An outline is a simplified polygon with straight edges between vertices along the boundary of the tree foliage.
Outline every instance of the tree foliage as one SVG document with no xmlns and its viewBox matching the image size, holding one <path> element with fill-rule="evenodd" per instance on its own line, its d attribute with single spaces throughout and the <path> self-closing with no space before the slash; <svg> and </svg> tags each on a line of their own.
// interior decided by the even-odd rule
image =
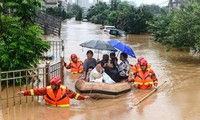
<svg viewBox="0 0 200 120">
<path fill-rule="evenodd" d="M 81 14 L 81 16 L 79 14 L 80 18 L 82 15 L 83 17 L 83 10 L 79 5 L 75 4 L 69 4 L 71 3 L 67 4 L 67 9 L 66 7 L 67 11 L 67 15 L 69 15 L 69 19 L 70 18 L 78 16 L 78 14 L 82 13 Z"/>
<path fill-rule="evenodd" d="M 129 12 L 122 14 L 121 15 L 118 19 L 117 23 L 116 24 L 117 27 L 124 30 L 128 32 L 128 33 L 139 34 L 147 32 L 147 26 L 146 21 L 150 21 L 153 17 L 153 15 L 144 8 L 131 8 L 133 9 Z"/>
<path fill-rule="evenodd" d="M 92 20 L 90 19 L 94 16 L 98 16 L 96 15 L 100 14 L 106 10 L 110 9 L 109 8 L 109 6 L 105 3 L 100 2 L 94 6 L 92 6 L 89 8 L 87 16 L 88 20 Z"/>
<path fill-rule="evenodd" d="M 75 17 L 75 20 L 80 21 L 82 20 L 83 9 L 80 7 L 79 6 L 78 11 Z"/>
<path fill-rule="evenodd" d="M 198 51 L 199 51 L 200 47 L 200 20 L 199 22 L 200 16 L 200 7 L 199 3 L 195 1 L 191 1 L 190 3 L 182 6 L 181 7 L 180 9 L 173 11 L 175 13 L 171 14 L 169 13 L 160 15 L 155 18 L 153 22 L 149 22 L 151 32 L 154 34 L 155 38 L 155 40 L 163 43 L 167 45 L 169 48 L 174 47 L 182 49 L 188 48 L 192 48 Z"/>
<path fill-rule="evenodd" d="M 149 32 L 153 33 L 153 34 L 155 41 L 162 42 L 160 43 L 165 43 L 166 38 L 169 34 L 168 33 L 169 25 L 173 17 L 173 12 L 169 12 L 164 10 L 162 10 L 161 14 L 159 14 L 154 16 L 152 21 L 147 21 L 148 27 Z"/>
<path fill-rule="evenodd" d="M 187 5 L 183 6 L 182 6 L 180 10 L 176 11 L 174 16 L 171 22 L 169 27 L 169 31 L 168 31 L 170 35 L 167 40 L 167 44 L 168 44 L 173 47 L 183 48 L 187 47 L 185 48 L 191 47 L 196 49 L 197 45 L 199 50 L 200 49 L 199 44 L 198 44 L 200 40 L 200 20 L 199 22 L 200 16 L 200 6 L 198 3 L 194 2 L 191 3 Z"/>
<path fill-rule="evenodd" d="M 18 20 L 20 21 L 22 26 L 24 27 L 28 25 L 29 24 L 33 24 L 32 18 L 36 17 L 37 16 L 36 13 L 38 11 L 41 9 L 41 0 L 5 0 L 5 2 L 3 4 L 6 9 L 10 9 L 11 13 L 10 13 L 13 17 L 17 17 L 21 18 Z"/>
<path fill-rule="evenodd" d="M 10 0 L 11 2 L 6 1 L 5 4 L 5 8 L 7 9 L 9 8 L 15 10 L 8 15 L 10 16 L 4 15 L 1 10 L 0 17 L 0 61 L 1 69 L 4 71 L 20 69 L 29 68 L 33 66 L 33 65 L 36 66 L 41 58 L 42 58 L 42 54 L 43 52 L 48 50 L 50 46 L 48 42 L 43 40 L 41 36 L 43 32 L 39 26 L 32 22 L 32 18 L 36 13 L 40 6 L 37 3 L 41 1 L 37 0 L 21 0 L 22 3 L 20 5 L 20 0 Z M 27 5 L 28 3 L 32 5 Z M 28 12 L 26 11 L 31 10 Z"/>
<path fill-rule="evenodd" d="M 120 0 L 112 0 L 111 3 L 111 5 L 109 6 L 105 3 L 100 3 L 95 5 L 90 8 L 88 13 L 87 16 L 91 22 L 104 25 L 112 25 L 116 26 L 116 27 L 124 30 L 129 33 L 131 33 L 138 34 L 147 32 L 147 26 L 146 21 L 150 21 L 151 20 L 153 16 L 152 15 L 147 8 L 135 8 L 127 3 L 128 2 L 120 2 Z"/>
</svg>

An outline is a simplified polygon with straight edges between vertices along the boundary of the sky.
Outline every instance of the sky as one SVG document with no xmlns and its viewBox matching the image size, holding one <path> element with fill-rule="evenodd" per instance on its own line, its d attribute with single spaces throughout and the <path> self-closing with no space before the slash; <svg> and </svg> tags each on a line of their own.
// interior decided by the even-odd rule
<svg viewBox="0 0 200 120">
<path fill-rule="evenodd" d="M 138 5 L 136 6 L 140 6 L 143 2 L 143 4 L 149 4 L 147 5 L 154 4 L 161 6 L 167 6 L 169 1 L 170 0 L 126 0 L 129 1 L 133 1 Z M 107 2 L 110 0 L 104 0 L 103 1 Z M 90 0 L 88 1 L 92 1 L 94 0 Z M 123 1 L 125 0 L 121 0 Z"/>
</svg>

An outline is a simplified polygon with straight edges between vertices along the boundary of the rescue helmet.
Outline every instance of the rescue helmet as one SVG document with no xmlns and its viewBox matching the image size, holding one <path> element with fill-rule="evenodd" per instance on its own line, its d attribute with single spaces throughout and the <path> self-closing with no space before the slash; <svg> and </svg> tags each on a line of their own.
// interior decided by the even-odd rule
<svg viewBox="0 0 200 120">
<path fill-rule="evenodd" d="M 71 59 L 77 58 L 77 55 L 75 54 L 71 54 Z"/>
<path fill-rule="evenodd" d="M 140 62 L 142 62 L 140 61 L 144 59 L 144 57 L 139 57 L 137 61 Z"/>
<path fill-rule="evenodd" d="M 53 85 L 57 86 L 61 84 L 62 82 L 61 78 L 59 77 L 53 77 L 50 82 L 51 85 Z"/>
<path fill-rule="evenodd" d="M 140 65 L 143 66 L 147 66 L 148 63 L 147 60 L 143 59 L 140 61 Z"/>
</svg>

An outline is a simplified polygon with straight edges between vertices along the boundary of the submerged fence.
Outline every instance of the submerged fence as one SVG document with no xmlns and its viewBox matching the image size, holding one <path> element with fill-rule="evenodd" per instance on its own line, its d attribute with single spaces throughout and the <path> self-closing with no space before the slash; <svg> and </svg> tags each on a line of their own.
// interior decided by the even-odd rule
<svg viewBox="0 0 200 120">
<path fill-rule="evenodd" d="M 29 102 L 27 101 L 31 98 L 19 96 L 18 97 L 17 92 L 24 90 L 28 90 L 29 89 L 46 87 L 48 85 L 51 78 L 56 76 L 57 77 L 61 77 L 63 81 L 64 79 L 64 58 L 63 54 L 64 50 L 63 41 L 51 41 L 51 48 L 46 54 L 50 53 L 54 55 L 55 58 L 51 60 L 51 63 L 48 59 L 44 64 L 40 64 L 39 67 L 35 68 L 18 70 L 8 71 L 1 71 L 1 68 L 0 71 L 0 99 L 4 106 L 6 105 L 7 107 L 11 105 L 21 104 L 23 102 Z M 43 97 L 37 97 L 38 102 L 39 101 L 43 99 Z M 30 101 L 34 101 L 34 97 L 32 97 Z"/>
</svg>

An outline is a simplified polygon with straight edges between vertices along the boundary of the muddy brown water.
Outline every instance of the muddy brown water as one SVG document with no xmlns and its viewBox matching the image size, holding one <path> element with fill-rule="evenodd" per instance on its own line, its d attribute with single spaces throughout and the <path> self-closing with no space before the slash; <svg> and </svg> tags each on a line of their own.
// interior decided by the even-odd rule
<svg viewBox="0 0 200 120">
<path fill-rule="evenodd" d="M 19 97 L 16 99 L 17 103 L 13 108 L 12 104 L 12 100 L 9 100 L 10 105 L 9 109 L 5 107 L 5 101 L 0 101 L 3 104 L 0 107 L 0 120 L 56 120 L 107 120 L 156 120 L 160 119 L 165 120 L 200 120 L 200 88 L 199 90 L 200 82 L 200 59 L 198 56 L 194 56 L 189 52 L 173 50 L 167 53 L 165 47 L 151 40 L 151 35 L 129 35 L 126 37 L 114 37 L 102 32 L 100 29 L 100 25 L 96 25 L 88 22 L 77 22 L 73 20 L 68 20 L 62 24 L 62 34 L 61 39 L 65 40 L 65 61 L 69 62 L 69 57 L 71 53 L 76 53 L 83 61 L 86 57 L 85 53 L 89 49 L 80 47 L 79 44 L 87 40 L 98 39 L 106 40 L 111 39 L 118 39 L 132 46 L 137 57 L 143 56 L 148 60 L 156 74 L 160 84 L 166 81 L 168 82 L 163 85 L 153 94 L 137 106 L 133 105 L 152 90 L 138 90 L 134 88 L 129 92 L 123 95 L 122 97 L 115 99 L 88 100 L 82 101 L 71 100 L 71 106 L 68 108 L 59 108 L 46 106 L 44 102 L 38 103 L 34 97 L 34 102 L 31 102 L 32 97 L 29 97 L 27 103 L 25 102 L 26 98 L 22 99 L 23 101 L 21 105 L 19 105 Z M 79 75 L 71 75 L 68 70 L 65 73 L 65 84 L 74 91 L 74 82 L 78 79 Z M 129 58 L 130 63 L 135 63 L 137 59 Z M 52 36 L 48 39 L 58 39 Z M 96 50 L 94 58 L 98 57 Z M 99 54 L 100 59 L 103 54 Z"/>
</svg>

